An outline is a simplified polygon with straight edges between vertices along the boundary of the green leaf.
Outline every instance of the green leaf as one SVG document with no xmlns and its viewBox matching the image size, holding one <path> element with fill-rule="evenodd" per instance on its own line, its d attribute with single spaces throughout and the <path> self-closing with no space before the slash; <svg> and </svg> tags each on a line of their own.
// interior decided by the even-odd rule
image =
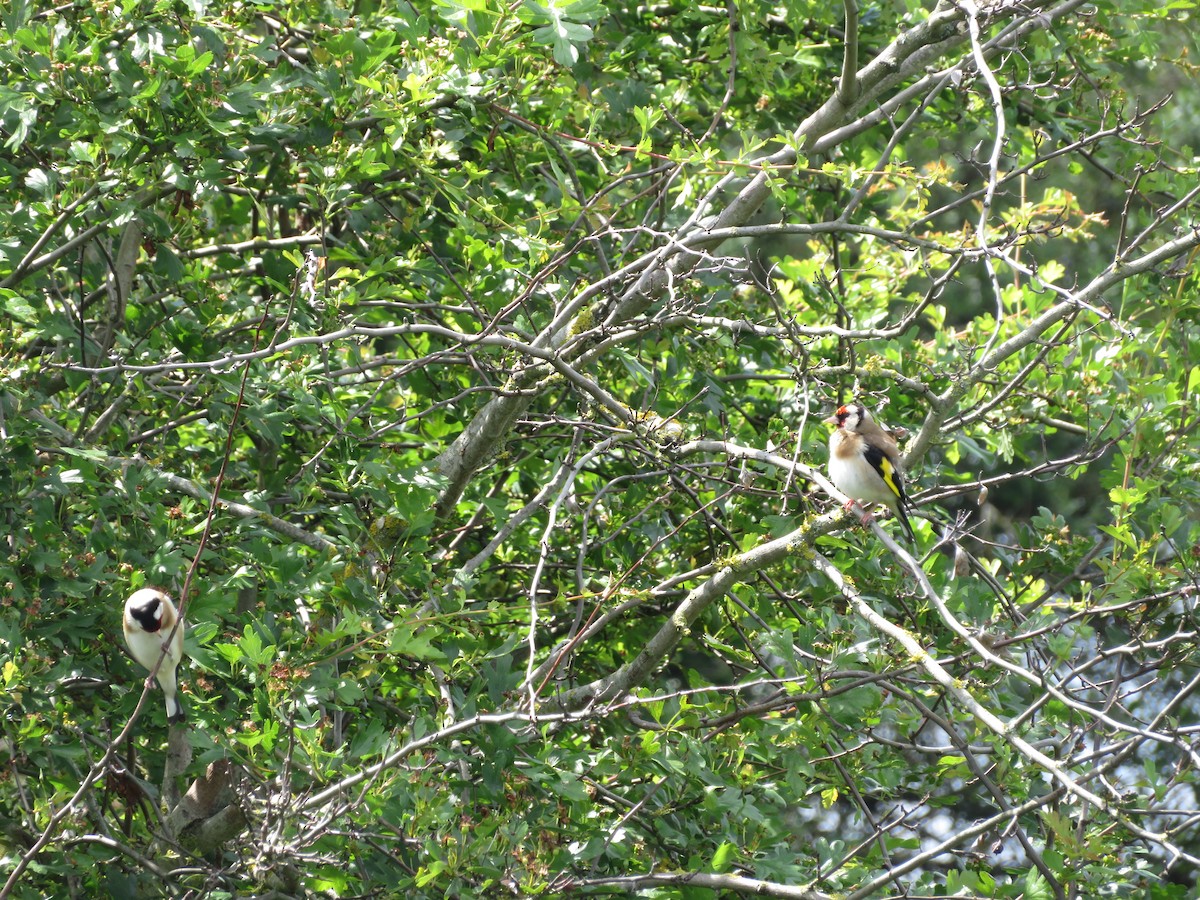
<svg viewBox="0 0 1200 900">
<path fill-rule="evenodd" d="M 735 863 L 737 856 L 737 851 L 735 845 L 730 842 L 722 842 L 718 847 L 712 858 L 710 866 L 711 870 L 718 873 L 730 871 Z"/>
<path fill-rule="evenodd" d="M 0 296 L 3 300 L 5 313 L 16 319 L 22 324 L 32 327 L 37 321 L 37 312 L 25 298 L 16 292 L 0 288 Z"/>
<path fill-rule="evenodd" d="M 1035 868 L 1031 868 L 1026 872 L 1023 897 L 1029 900 L 1049 900 L 1054 897 L 1054 893 L 1044 875 Z"/>
</svg>

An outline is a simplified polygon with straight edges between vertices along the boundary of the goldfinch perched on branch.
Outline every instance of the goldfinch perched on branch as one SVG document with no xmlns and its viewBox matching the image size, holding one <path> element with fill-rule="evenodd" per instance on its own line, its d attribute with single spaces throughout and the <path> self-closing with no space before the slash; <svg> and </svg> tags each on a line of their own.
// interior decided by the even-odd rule
<svg viewBox="0 0 1200 900">
<path fill-rule="evenodd" d="M 829 478 L 837 488 L 855 501 L 862 503 L 879 503 L 887 505 L 895 514 L 910 541 L 915 543 L 915 536 L 905 511 L 908 505 L 898 447 L 895 438 L 872 419 L 869 412 L 862 404 L 855 402 L 839 407 L 835 414 L 823 421 L 837 426 L 830 439 Z M 870 513 L 864 513 L 863 524 L 870 520 Z"/>
<path fill-rule="evenodd" d="M 168 722 L 173 724 L 185 720 L 183 708 L 177 697 L 176 671 L 182 656 L 184 627 L 182 622 L 175 628 L 178 615 L 176 608 L 167 594 L 155 588 L 143 588 L 133 593 L 125 603 L 123 626 L 126 641 L 135 660 L 151 672 L 158 666 L 156 678 L 164 693 Z"/>
</svg>

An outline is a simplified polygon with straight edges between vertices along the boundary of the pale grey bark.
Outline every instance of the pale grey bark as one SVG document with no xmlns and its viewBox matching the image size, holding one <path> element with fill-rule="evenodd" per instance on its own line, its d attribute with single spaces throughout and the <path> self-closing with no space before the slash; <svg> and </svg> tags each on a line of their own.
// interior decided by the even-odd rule
<svg viewBox="0 0 1200 900">
<path fill-rule="evenodd" d="M 925 72 L 970 40 L 965 12 L 959 5 L 940 1 L 925 20 L 900 34 L 858 73 L 852 102 L 847 106 L 848 91 L 831 90 L 829 99 L 795 129 L 787 146 L 757 161 L 758 173 L 739 187 L 740 175 L 726 176 L 700 201 L 686 222 L 647 258 L 625 267 L 625 271 L 638 273 L 636 279 L 605 312 L 603 323 L 610 329 L 646 311 L 675 281 L 685 278 L 722 240 L 705 240 L 705 232 L 745 225 L 771 195 L 774 180 L 788 177 L 799 159 L 797 147 L 808 153 L 821 153 L 835 145 L 830 136 L 843 140 L 886 119 L 876 114 L 892 100 L 891 91 L 910 96 L 914 77 L 926 92 L 971 63 L 971 54 L 946 65 L 941 73 Z M 532 363 L 478 410 L 450 446 L 437 457 L 437 469 L 447 480 L 435 509 L 440 517 L 448 516 L 475 474 L 501 449 L 520 417 L 538 396 L 530 389 L 552 371 L 550 365 Z M 1011 28 L 983 46 L 985 55 L 999 52 L 1001 38 L 1011 42 L 1033 31 L 1044 30 L 1082 5 L 1084 0 L 1066 0 L 1058 3 L 1003 0 L 989 6 L 983 25 L 1012 20 Z M 595 284 L 567 303 L 537 341 L 538 346 L 561 353 L 568 362 L 588 349 L 584 343 L 571 341 L 564 319 L 582 306 L 581 298 L 595 296 Z"/>
</svg>

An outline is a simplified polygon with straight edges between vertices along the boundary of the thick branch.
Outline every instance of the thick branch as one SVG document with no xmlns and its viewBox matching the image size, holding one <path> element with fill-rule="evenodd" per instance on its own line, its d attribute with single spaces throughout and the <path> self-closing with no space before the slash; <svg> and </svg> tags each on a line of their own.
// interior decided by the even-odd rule
<svg viewBox="0 0 1200 900">
<path fill-rule="evenodd" d="M 808 888 L 750 878 L 738 875 L 694 872 L 678 873 L 652 873 L 644 875 L 581 879 L 577 881 L 570 879 L 551 885 L 550 891 L 554 893 L 569 893 L 576 889 L 585 890 L 589 893 L 619 893 L 626 895 L 665 886 L 691 887 L 713 891 L 776 898 L 784 900 L 832 900 L 831 895 Z"/>
<path fill-rule="evenodd" d="M 1166 261 L 1186 253 L 1200 245 L 1200 228 L 1194 228 L 1183 235 L 1133 260 L 1112 264 L 1078 292 L 1040 280 L 1037 273 L 1009 256 L 1003 257 L 1007 264 L 1031 279 L 1040 286 L 1065 298 L 1031 321 L 1022 331 L 991 348 L 970 370 L 965 377 L 955 380 L 931 408 L 918 434 L 907 446 L 909 458 L 921 458 L 938 435 L 946 418 L 967 393 L 989 376 L 1008 359 L 1040 338 L 1047 330 L 1081 309 L 1086 309 L 1104 319 L 1111 318 L 1095 306 L 1106 292 L 1128 278 L 1147 273 Z"/>
<path fill-rule="evenodd" d="M 746 224 L 771 194 L 774 179 L 797 164 L 799 147 L 808 151 L 819 138 L 853 121 L 858 114 L 876 108 L 882 95 L 908 80 L 967 39 L 963 11 L 949 3 L 940 3 L 924 21 L 901 34 L 860 72 L 855 79 L 856 97 L 848 106 L 839 90 L 795 129 L 787 146 L 758 161 L 758 171 L 715 216 L 708 213 L 740 176 L 730 175 L 720 181 L 698 204 L 689 218 L 664 245 L 652 253 L 631 286 L 613 303 L 603 321 L 610 328 L 642 312 L 675 281 L 685 276 L 720 240 L 702 238 L 698 248 L 693 239 L 707 230 L 733 228 Z M 447 516 L 478 469 L 503 445 L 517 420 L 533 401 L 533 396 L 520 393 L 490 399 L 438 459 L 437 468 L 448 480 L 435 509 L 439 516 Z M 558 350 L 567 339 L 565 320 L 581 307 L 580 297 L 594 295 L 591 287 L 567 304 L 539 339 L 539 345 Z M 989 9 L 992 21 L 1020 14 L 1049 25 L 1050 16 L 1035 18 L 1036 10 L 1049 3 L 1027 3 L 1005 0 Z M 1082 0 L 1070 0 L 1060 6 L 1069 10 Z"/>
<path fill-rule="evenodd" d="M 850 107 L 857 98 L 859 91 L 857 79 L 858 49 L 858 23 L 859 13 L 857 0 L 843 0 L 845 12 L 845 35 L 842 70 L 837 92 L 839 101 L 846 107 Z"/>
<path fill-rule="evenodd" d="M 564 710 L 572 710 L 619 697 L 640 684 L 661 664 L 685 636 L 704 610 L 749 576 L 793 554 L 808 552 L 815 537 L 832 527 L 841 515 L 839 511 L 803 525 L 785 535 L 733 556 L 713 575 L 692 589 L 636 657 L 607 676 L 548 698 L 547 705 Z M 816 482 L 827 494 L 842 502 L 848 502 L 848 498 L 839 491 L 820 473 L 799 465 L 802 474 Z"/>
</svg>

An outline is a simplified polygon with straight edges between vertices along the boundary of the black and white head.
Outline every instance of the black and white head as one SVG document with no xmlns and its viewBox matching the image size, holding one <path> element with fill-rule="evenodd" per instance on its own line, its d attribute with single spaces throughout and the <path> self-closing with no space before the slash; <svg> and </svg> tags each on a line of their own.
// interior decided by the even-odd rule
<svg viewBox="0 0 1200 900">
<path fill-rule="evenodd" d="M 853 402 L 839 407 L 835 413 L 824 421 L 830 424 L 834 424 L 840 429 L 850 432 L 857 432 L 861 426 L 871 420 L 870 413 L 863 404 L 857 402 Z"/>
<path fill-rule="evenodd" d="M 135 628 L 150 633 L 156 633 L 162 630 L 167 610 L 171 605 L 169 597 L 161 590 L 154 588 L 143 588 L 133 593 L 127 600 L 125 606 L 126 625 L 130 628 Z"/>
</svg>

